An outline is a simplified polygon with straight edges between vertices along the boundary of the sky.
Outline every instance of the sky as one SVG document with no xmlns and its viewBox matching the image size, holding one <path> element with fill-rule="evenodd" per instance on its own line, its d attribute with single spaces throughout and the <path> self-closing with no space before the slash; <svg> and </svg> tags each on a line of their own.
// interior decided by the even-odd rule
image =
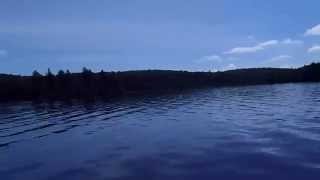
<svg viewBox="0 0 320 180">
<path fill-rule="evenodd" d="M 198 71 L 220 71 L 238 68 L 267 67 L 293 68 L 320 61 L 320 0 L 299 1 L 287 0 L 243 0 L 239 1 L 229 0 L 118 0 L 0 0 L 0 73 L 23 74 L 31 74 L 34 69 L 44 74 L 49 67 L 54 73 L 60 69 L 74 71 L 81 71 L 82 67 L 87 67 L 95 71 L 103 69 L 107 71 L 116 71 L 150 69 L 164 69 Z"/>
</svg>

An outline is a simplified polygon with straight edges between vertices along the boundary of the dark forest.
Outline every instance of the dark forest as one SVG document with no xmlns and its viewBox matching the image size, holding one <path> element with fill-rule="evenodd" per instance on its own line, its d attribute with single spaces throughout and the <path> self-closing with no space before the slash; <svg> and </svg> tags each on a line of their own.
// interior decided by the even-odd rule
<svg viewBox="0 0 320 180">
<path fill-rule="evenodd" d="M 68 71 L 60 70 L 57 74 L 53 74 L 50 70 L 44 75 L 34 71 L 32 76 L 24 76 L 0 74 L 0 100 L 4 101 L 11 100 L 63 99 L 86 99 L 107 98 L 132 95 L 133 94 L 146 94 L 156 92 L 178 91 L 192 88 L 211 87 L 250 85 L 282 83 L 309 82 L 315 82 L 320 81 L 320 63 L 313 63 L 304 67 L 293 69 L 267 68 L 260 68 L 242 69 L 219 72 L 189 72 L 185 71 L 153 70 L 116 72 L 102 72 L 95 73 L 85 67 L 81 73 L 72 73 Z"/>
</svg>

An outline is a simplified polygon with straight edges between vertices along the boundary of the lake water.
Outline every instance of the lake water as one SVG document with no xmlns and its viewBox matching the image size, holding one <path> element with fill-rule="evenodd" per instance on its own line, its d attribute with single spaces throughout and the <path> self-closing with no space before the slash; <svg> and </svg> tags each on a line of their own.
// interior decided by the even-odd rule
<svg viewBox="0 0 320 180">
<path fill-rule="evenodd" d="M 320 84 L 284 84 L 282 85 L 272 85 L 218 88 L 197 90 L 176 94 L 139 97 L 115 100 L 108 102 L 100 102 L 86 103 L 81 102 L 63 103 L 3 103 L 0 107 L 0 180 L 22 180 L 47 179 L 68 180 L 113 179 L 117 180 L 128 179 L 140 180 L 145 179 L 165 180 L 170 179 L 178 180 L 195 179 L 292 179 L 320 179 Z"/>
</svg>

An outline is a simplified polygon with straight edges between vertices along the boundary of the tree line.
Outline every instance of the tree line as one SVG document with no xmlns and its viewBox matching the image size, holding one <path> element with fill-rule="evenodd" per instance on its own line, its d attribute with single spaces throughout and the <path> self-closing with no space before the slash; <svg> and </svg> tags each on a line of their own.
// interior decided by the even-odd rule
<svg viewBox="0 0 320 180">
<path fill-rule="evenodd" d="M 0 74 L 0 100 L 23 100 L 46 99 L 76 99 L 99 98 L 107 98 L 131 95 L 132 94 L 143 94 L 162 91 L 176 91 L 193 88 L 210 87 L 247 85 L 280 83 L 299 82 L 320 82 L 320 63 L 313 63 L 302 67 L 294 69 L 266 68 L 260 68 L 242 69 L 219 72 L 192 72 L 182 71 L 160 70 L 129 71 L 121 72 L 105 72 L 103 71 L 94 73 L 90 69 L 84 68 L 81 73 L 73 73 L 61 70 L 55 74 L 49 70 L 44 76 L 35 70 L 31 76 L 25 76 Z"/>
</svg>

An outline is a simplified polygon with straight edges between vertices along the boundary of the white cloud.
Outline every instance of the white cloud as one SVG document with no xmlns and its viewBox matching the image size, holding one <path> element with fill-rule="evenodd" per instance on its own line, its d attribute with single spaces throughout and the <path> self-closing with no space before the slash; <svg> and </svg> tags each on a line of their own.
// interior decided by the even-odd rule
<svg viewBox="0 0 320 180">
<path fill-rule="evenodd" d="M 295 40 L 288 38 L 280 42 L 283 44 L 288 45 L 299 45 L 305 43 L 303 41 L 299 40 Z"/>
<path fill-rule="evenodd" d="M 271 47 L 277 45 L 300 45 L 304 43 L 304 42 L 300 40 L 296 40 L 289 38 L 288 38 L 281 41 L 277 40 L 271 40 L 264 42 L 258 44 L 254 46 L 242 47 L 237 47 L 230 50 L 226 52 L 223 53 L 225 54 L 238 54 L 253 53 L 264 50 L 269 47 Z"/>
<path fill-rule="evenodd" d="M 7 56 L 8 52 L 6 50 L 2 49 L 0 49 L 0 57 Z"/>
<path fill-rule="evenodd" d="M 230 50 L 224 53 L 227 54 L 241 54 L 250 53 L 254 53 L 258 51 L 260 51 L 272 46 L 279 44 L 279 41 L 277 40 L 272 40 L 264 42 L 263 42 L 256 45 L 257 46 L 245 47 L 237 47 Z"/>
<path fill-rule="evenodd" d="M 231 63 L 232 64 L 228 64 L 224 69 L 225 70 L 232 70 L 237 68 L 237 66 L 236 65 Z"/>
<path fill-rule="evenodd" d="M 278 40 L 270 40 L 259 44 L 258 46 L 265 48 L 266 47 L 276 45 L 279 43 Z"/>
<path fill-rule="evenodd" d="M 307 50 L 309 51 L 307 52 L 311 53 L 315 53 L 320 52 L 320 46 L 319 45 L 315 45 Z"/>
<path fill-rule="evenodd" d="M 282 64 L 284 65 L 280 65 L 279 68 L 293 68 L 293 66 L 288 64 Z"/>
<path fill-rule="evenodd" d="M 267 61 L 270 62 L 277 62 L 290 59 L 292 58 L 292 56 L 286 55 L 278 55 L 280 56 L 276 56 L 272 58 L 269 60 Z"/>
<path fill-rule="evenodd" d="M 309 29 L 305 32 L 305 36 L 319 36 L 320 34 L 320 24 L 319 24 L 315 26 L 310 29 Z"/>
<path fill-rule="evenodd" d="M 254 46 L 256 47 L 237 47 L 230 50 L 224 53 L 227 54 L 240 54 L 249 53 L 253 53 L 264 49 L 258 46 Z"/>
<path fill-rule="evenodd" d="M 224 58 L 228 61 L 234 61 L 239 60 L 239 58 L 234 56 L 231 56 Z"/>
<path fill-rule="evenodd" d="M 198 63 L 202 63 L 213 62 L 222 62 L 222 58 L 220 56 L 216 55 L 212 55 L 208 56 L 205 56 L 195 61 Z"/>
</svg>

